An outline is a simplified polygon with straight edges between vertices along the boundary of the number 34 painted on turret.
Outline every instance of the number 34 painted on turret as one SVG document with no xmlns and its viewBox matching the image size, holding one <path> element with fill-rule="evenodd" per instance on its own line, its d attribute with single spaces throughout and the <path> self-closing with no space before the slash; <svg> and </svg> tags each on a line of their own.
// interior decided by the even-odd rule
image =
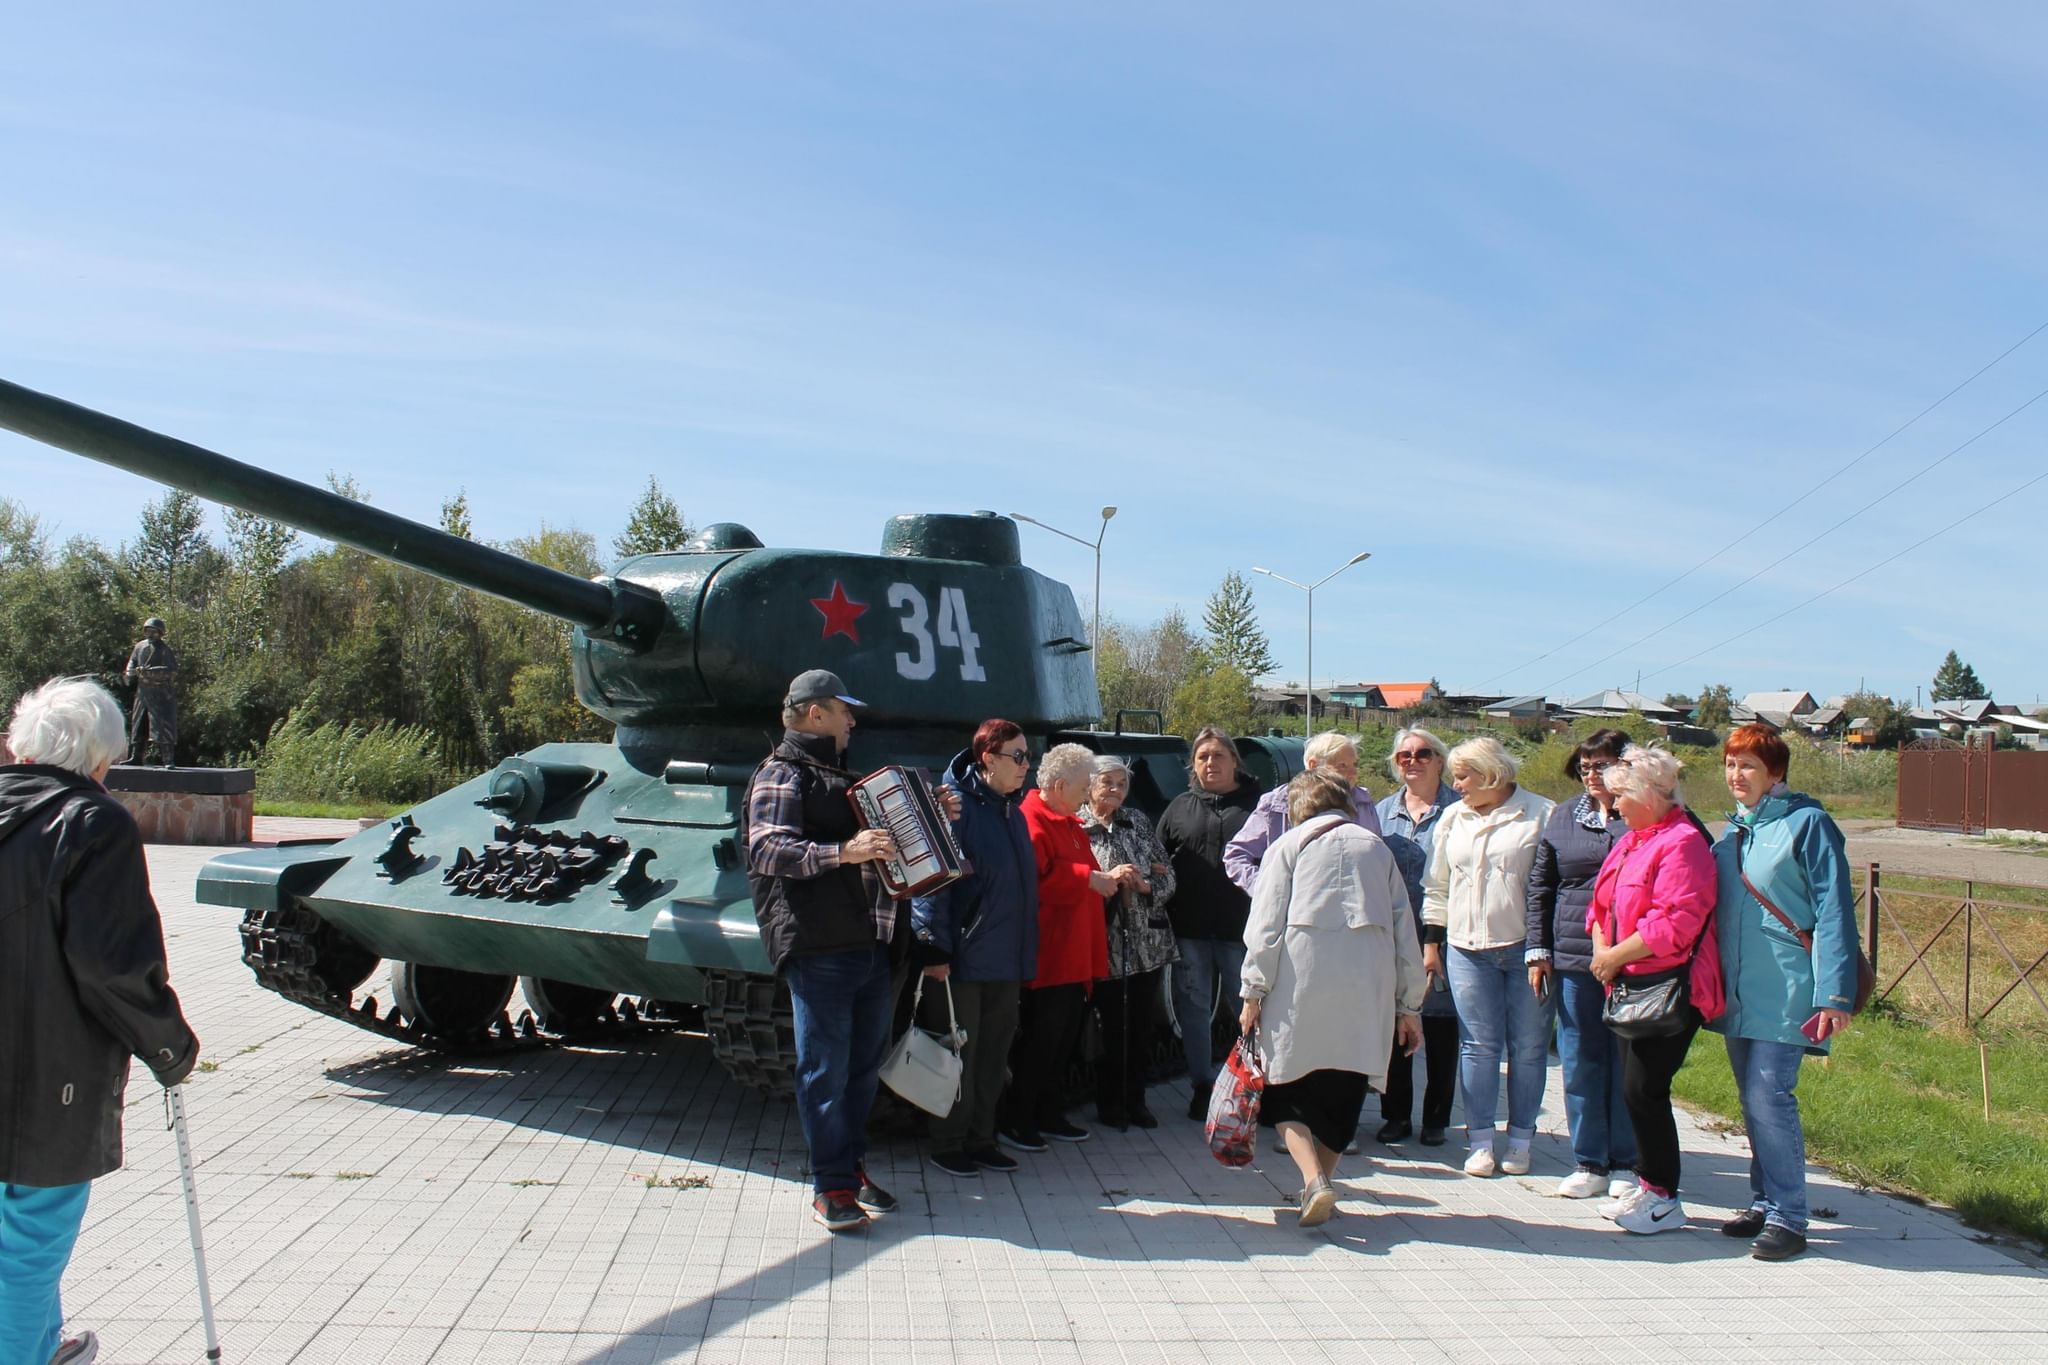
<svg viewBox="0 0 2048 1365">
<path fill-rule="evenodd" d="M 886 597 L 890 607 L 902 613 L 898 622 L 911 647 L 894 655 L 898 674 L 909 681 L 927 681 L 937 672 L 939 648 L 957 649 L 960 654 L 959 676 L 962 681 L 985 682 L 987 674 L 978 659 L 979 639 L 970 626 L 965 591 L 956 587 L 940 587 L 936 622 L 932 622 L 930 607 L 924 594 L 911 584 L 899 582 L 890 586 Z M 936 644 L 931 625 L 936 624 Z"/>
</svg>

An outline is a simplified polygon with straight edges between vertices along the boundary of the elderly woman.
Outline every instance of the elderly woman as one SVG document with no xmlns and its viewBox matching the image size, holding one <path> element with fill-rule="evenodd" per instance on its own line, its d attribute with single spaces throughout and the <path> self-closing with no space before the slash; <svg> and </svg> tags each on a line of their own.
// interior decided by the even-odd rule
<svg viewBox="0 0 2048 1365">
<path fill-rule="evenodd" d="M 1435 843 L 1435 831 L 1442 812 L 1459 798 L 1443 781 L 1448 751 L 1442 741 L 1425 729 L 1409 727 L 1395 734 L 1388 765 L 1401 786 L 1376 806 L 1380 830 L 1401 869 L 1419 935 L 1422 927 L 1423 885 Z M 1423 1145 L 1443 1145 L 1455 1096 L 1460 1028 L 1446 979 L 1439 975 L 1431 977 L 1421 1014 L 1426 1072 L 1420 1140 Z M 1382 1124 L 1375 1136 L 1381 1143 L 1398 1143 L 1411 1136 L 1414 1099 L 1412 1055 L 1397 1044 L 1389 1058 L 1387 1080 L 1380 1102 Z"/>
<path fill-rule="evenodd" d="M 1094 993 L 1104 1053 L 1097 1073 L 1097 1108 L 1099 1120 L 1113 1128 L 1157 1128 L 1158 1120 L 1145 1103 L 1144 1069 L 1153 1041 L 1153 1021 L 1164 968 L 1180 956 L 1166 908 L 1175 891 L 1175 876 L 1166 852 L 1145 814 L 1126 805 L 1131 773 L 1123 759 L 1104 755 L 1093 759 L 1088 801 L 1079 815 L 1100 867 L 1135 867 L 1137 878 L 1107 898 L 1107 982 Z"/>
<path fill-rule="evenodd" d="M 1621 1047 L 1602 1021 L 1605 987 L 1591 972 L 1593 945 L 1585 929 L 1585 915 L 1601 865 L 1628 828 L 1604 779 L 1630 741 L 1625 731 L 1603 727 L 1583 738 L 1566 762 L 1566 774 L 1583 784 L 1583 795 L 1554 809 L 1538 844 L 1528 889 L 1527 928 L 1529 984 L 1540 992 L 1555 992 L 1558 1011 L 1558 1043 L 1567 1122 L 1576 1168 L 1559 1183 L 1555 1193 L 1564 1198 L 1619 1197 L 1635 1187 L 1636 1145 L 1624 1098 Z"/>
<path fill-rule="evenodd" d="M 1287 792 L 1283 787 L 1262 796 L 1240 831 L 1225 848 L 1224 865 L 1231 879 L 1249 895 L 1255 894 L 1257 876 L 1265 852 L 1287 827 Z M 1304 747 L 1304 766 L 1309 771 L 1327 770 L 1341 776 L 1352 789 L 1355 819 L 1367 831 L 1378 834 L 1380 826 L 1371 792 L 1357 784 L 1358 756 L 1354 740 L 1341 732 L 1329 731 L 1313 736 Z"/>
<path fill-rule="evenodd" d="M 1859 946 L 1843 835 L 1816 800 L 1786 788 L 1790 748 L 1770 727 L 1753 724 L 1735 729 L 1724 743 L 1724 775 L 1738 809 L 1714 851 L 1718 872 L 1717 927 L 1728 1009 L 1711 1027 L 1724 1034 L 1751 1149 L 1751 1206 L 1721 1227 L 1731 1237 L 1750 1238 L 1753 1257 L 1774 1262 L 1805 1251 L 1808 1215 L 1802 1126 L 1795 1090 L 1803 1057 L 1827 1054 L 1832 1038 L 1849 1025 L 1857 982 Z"/>
<path fill-rule="evenodd" d="M 1551 999 L 1530 986 L 1526 971 L 1526 892 L 1537 844 L 1554 803 L 1516 784 L 1517 762 L 1498 740 L 1483 736 L 1460 744 L 1447 756 L 1452 785 L 1462 798 L 1439 819 L 1435 850 L 1424 882 L 1425 970 L 1448 976 L 1463 1035 L 1459 1060 L 1469 1143 L 1463 1171 L 1476 1177 L 1528 1173 L 1552 1023 Z M 1506 1152 L 1495 1155 L 1495 1126 L 1502 1055 L 1508 1058 L 1508 1124 Z"/>
<path fill-rule="evenodd" d="M 961 810 L 953 831 L 974 870 L 966 877 L 912 903 L 912 957 L 935 982 L 949 982 L 955 1018 L 966 1033 L 960 1096 L 950 1113 L 930 1124 L 931 1165 L 952 1177 L 974 1177 L 982 1171 L 1012 1172 L 1018 1163 L 996 1146 L 995 1113 L 1017 1024 L 1020 988 L 1037 972 L 1039 922 L 1037 857 L 1021 809 L 1031 759 L 1020 727 L 1004 719 L 990 719 L 979 726 L 968 747 L 949 764 L 948 784 L 961 795 Z M 949 1025 L 946 993 L 927 991 L 923 1003 L 923 1026 L 942 1031 Z"/>
<path fill-rule="evenodd" d="M 1602 1207 L 1601 1212 L 1629 1232 L 1648 1235 L 1683 1227 L 1687 1217 L 1678 1197 L 1680 1152 L 1669 1088 L 1702 1021 L 1722 1012 L 1718 956 L 1710 929 L 1715 899 L 1715 870 L 1705 831 L 1683 806 L 1679 785 L 1682 765 L 1666 751 L 1629 744 L 1604 777 L 1628 828 L 1601 865 L 1584 923 L 1594 948 L 1590 971 L 1606 987 L 1622 979 L 1645 985 L 1676 978 L 1686 984 L 1675 1029 L 1660 1035 L 1620 1039 L 1624 1098 L 1638 1150 L 1639 1185 Z"/>
<path fill-rule="evenodd" d="M 1384 1084 L 1385 1059 L 1396 1044 L 1411 1053 L 1422 1039 L 1418 1013 L 1426 987 L 1402 876 L 1383 840 L 1356 825 L 1351 781 L 1334 772 L 1309 772 L 1296 777 L 1287 788 L 1291 830 L 1269 848 L 1245 934 L 1247 953 L 1241 984 L 1243 1029 L 1258 1027 L 1258 1044 L 1267 1075 L 1261 1120 L 1273 1122 L 1304 1180 L 1298 1208 L 1302 1227 L 1325 1223 L 1337 1207 L 1331 1178 L 1341 1153 L 1354 1137 L 1366 1090 Z"/>
<path fill-rule="evenodd" d="M 1192 786 L 1167 805 L 1157 831 L 1170 856 L 1177 890 L 1168 910 L 1181 960 L 1172 968 L 1174 1008 L 1192 1091 L 1187 1117 L 1204 1120 L 1218 1067 L 1212 1025 L 1219 993 L 1233 991 L 1242 974 L 1243 932 L 1251 897 L 1231 880 L 1222 864 L 1226 848 L 1248 819 L 1260 796 L 1259 786 L 1243 773 L 1239 752 L 1230 737 L 1214 727 L 1205 727 L 1195 735 L 1191 763 Z"/>
<path fill-rule="evenodd" d="M 1069 743 L 1052 747 L 1040 761 L 1037 787 L 1024 798 L 1021 808 L 1032 846 L 1038 891 L 1039 967 L 1021 996 L 1019 1029 L 1010 1056 L 1011 1082 L 1001 1104 L 999 1140 L 1018 1151 L 1045 1152 L 1047 1138 L 1075 1143 L 1089 1139 L 1089 1131 L 1067 1119 L 1060 1092 L 1079 1039 L 1093 983 L 1108 975 L 1104 898 L 1136 884 L 1140 870 L 1127 864 L 1102 872 L 1078 816 L 1088 792 L 1093 756 L 1084 746 Z"/>
<path fill-rule="evenodd" d="M 92 1181 L 122 1166 L 122 1099 L 132 1056 L 142 1059 L 165 1088 L 181 1082 L 194 1066 L 199 1046 L 170 987 L 160 918 L 152 896 L 136 821 L 99 783 L 127 746 L 119 707 L 96 683 L 75 679 L 50 682 L 20 699 L 5 739 L 14 761 L 0 769 L 0 964 L 0 1096 L 0 1232 L 0 1362 L 88 1361 L 98 1349 L 89 1331 L 61 1341 L 60 1283 L 81 1226 Z"/>
</svg>

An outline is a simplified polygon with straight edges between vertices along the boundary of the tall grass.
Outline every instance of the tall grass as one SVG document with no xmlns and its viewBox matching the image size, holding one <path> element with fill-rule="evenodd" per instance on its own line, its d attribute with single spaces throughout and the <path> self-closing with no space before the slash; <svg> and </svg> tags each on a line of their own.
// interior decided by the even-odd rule
<svg viewBox="0 0 2048 1365">
<path fill-rule="evenodd" d="M 273 728 L 267 741 L 249 763 L 257 771 L 256 799 L 261 802 L 293 802 L 348 806 L 417 802 L 450 785 L 432 734 L 423 727 L 381 723 L 371 729 L 331 722 L 314 727 L 304 725 L 295 711 Z"/>
</svg>

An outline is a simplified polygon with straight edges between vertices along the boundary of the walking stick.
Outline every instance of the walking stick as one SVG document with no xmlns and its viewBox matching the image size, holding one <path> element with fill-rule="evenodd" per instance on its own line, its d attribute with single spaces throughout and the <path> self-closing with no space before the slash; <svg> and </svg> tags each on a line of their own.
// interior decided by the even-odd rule
<svg viewBox="0 0 2048 1365">
<path fill-rule="evenodd" d="M 206 1359 L 211 1362 L 221 1361 L 221 1355 L 212 1303 L 196 1193 L 196 1176 L 191 1151 L 181 1083 L 167 1088 L 166 1095 L 179 1157 L 189 1233 L 193 1251 L 206 1345 Z"/>
</svg>

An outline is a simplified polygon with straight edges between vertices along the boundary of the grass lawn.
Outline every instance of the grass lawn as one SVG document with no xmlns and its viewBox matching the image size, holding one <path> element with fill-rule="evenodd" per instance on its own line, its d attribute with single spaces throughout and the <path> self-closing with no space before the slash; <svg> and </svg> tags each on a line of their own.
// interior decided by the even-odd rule
<svg viewBox="0 0 2048 1365">
<path fill-rule="evenodd" d="M 1872 1007 L 1839 1041 L 1827 1066 L 1809 1057 L 1798 1088 L 1808 1156 L 1853 1181 L 1922 1197 L 1953 1207 L 1973 1227 L 2020 1236 L 2048 1250 L 2048 1035 L 2031 1031 L 1982 1034 L 1990 1046 L 1991 1120 L 1984 1120 L 1977 1036 Z M 1674 1083 L 1675 1095 L 1740 1125 L 1739 1101 L 1719 1038 L 1703 1032 Z"/>
<path fill-rule="evenodd" d="M 341 804 L 314 802 L 258 800 L 254 806 L 254 814 L 287 818 L 336 818 L 341 819 L 386 818 L 408 808 L 409 803 L 399 804 Z"/>
</svg>

